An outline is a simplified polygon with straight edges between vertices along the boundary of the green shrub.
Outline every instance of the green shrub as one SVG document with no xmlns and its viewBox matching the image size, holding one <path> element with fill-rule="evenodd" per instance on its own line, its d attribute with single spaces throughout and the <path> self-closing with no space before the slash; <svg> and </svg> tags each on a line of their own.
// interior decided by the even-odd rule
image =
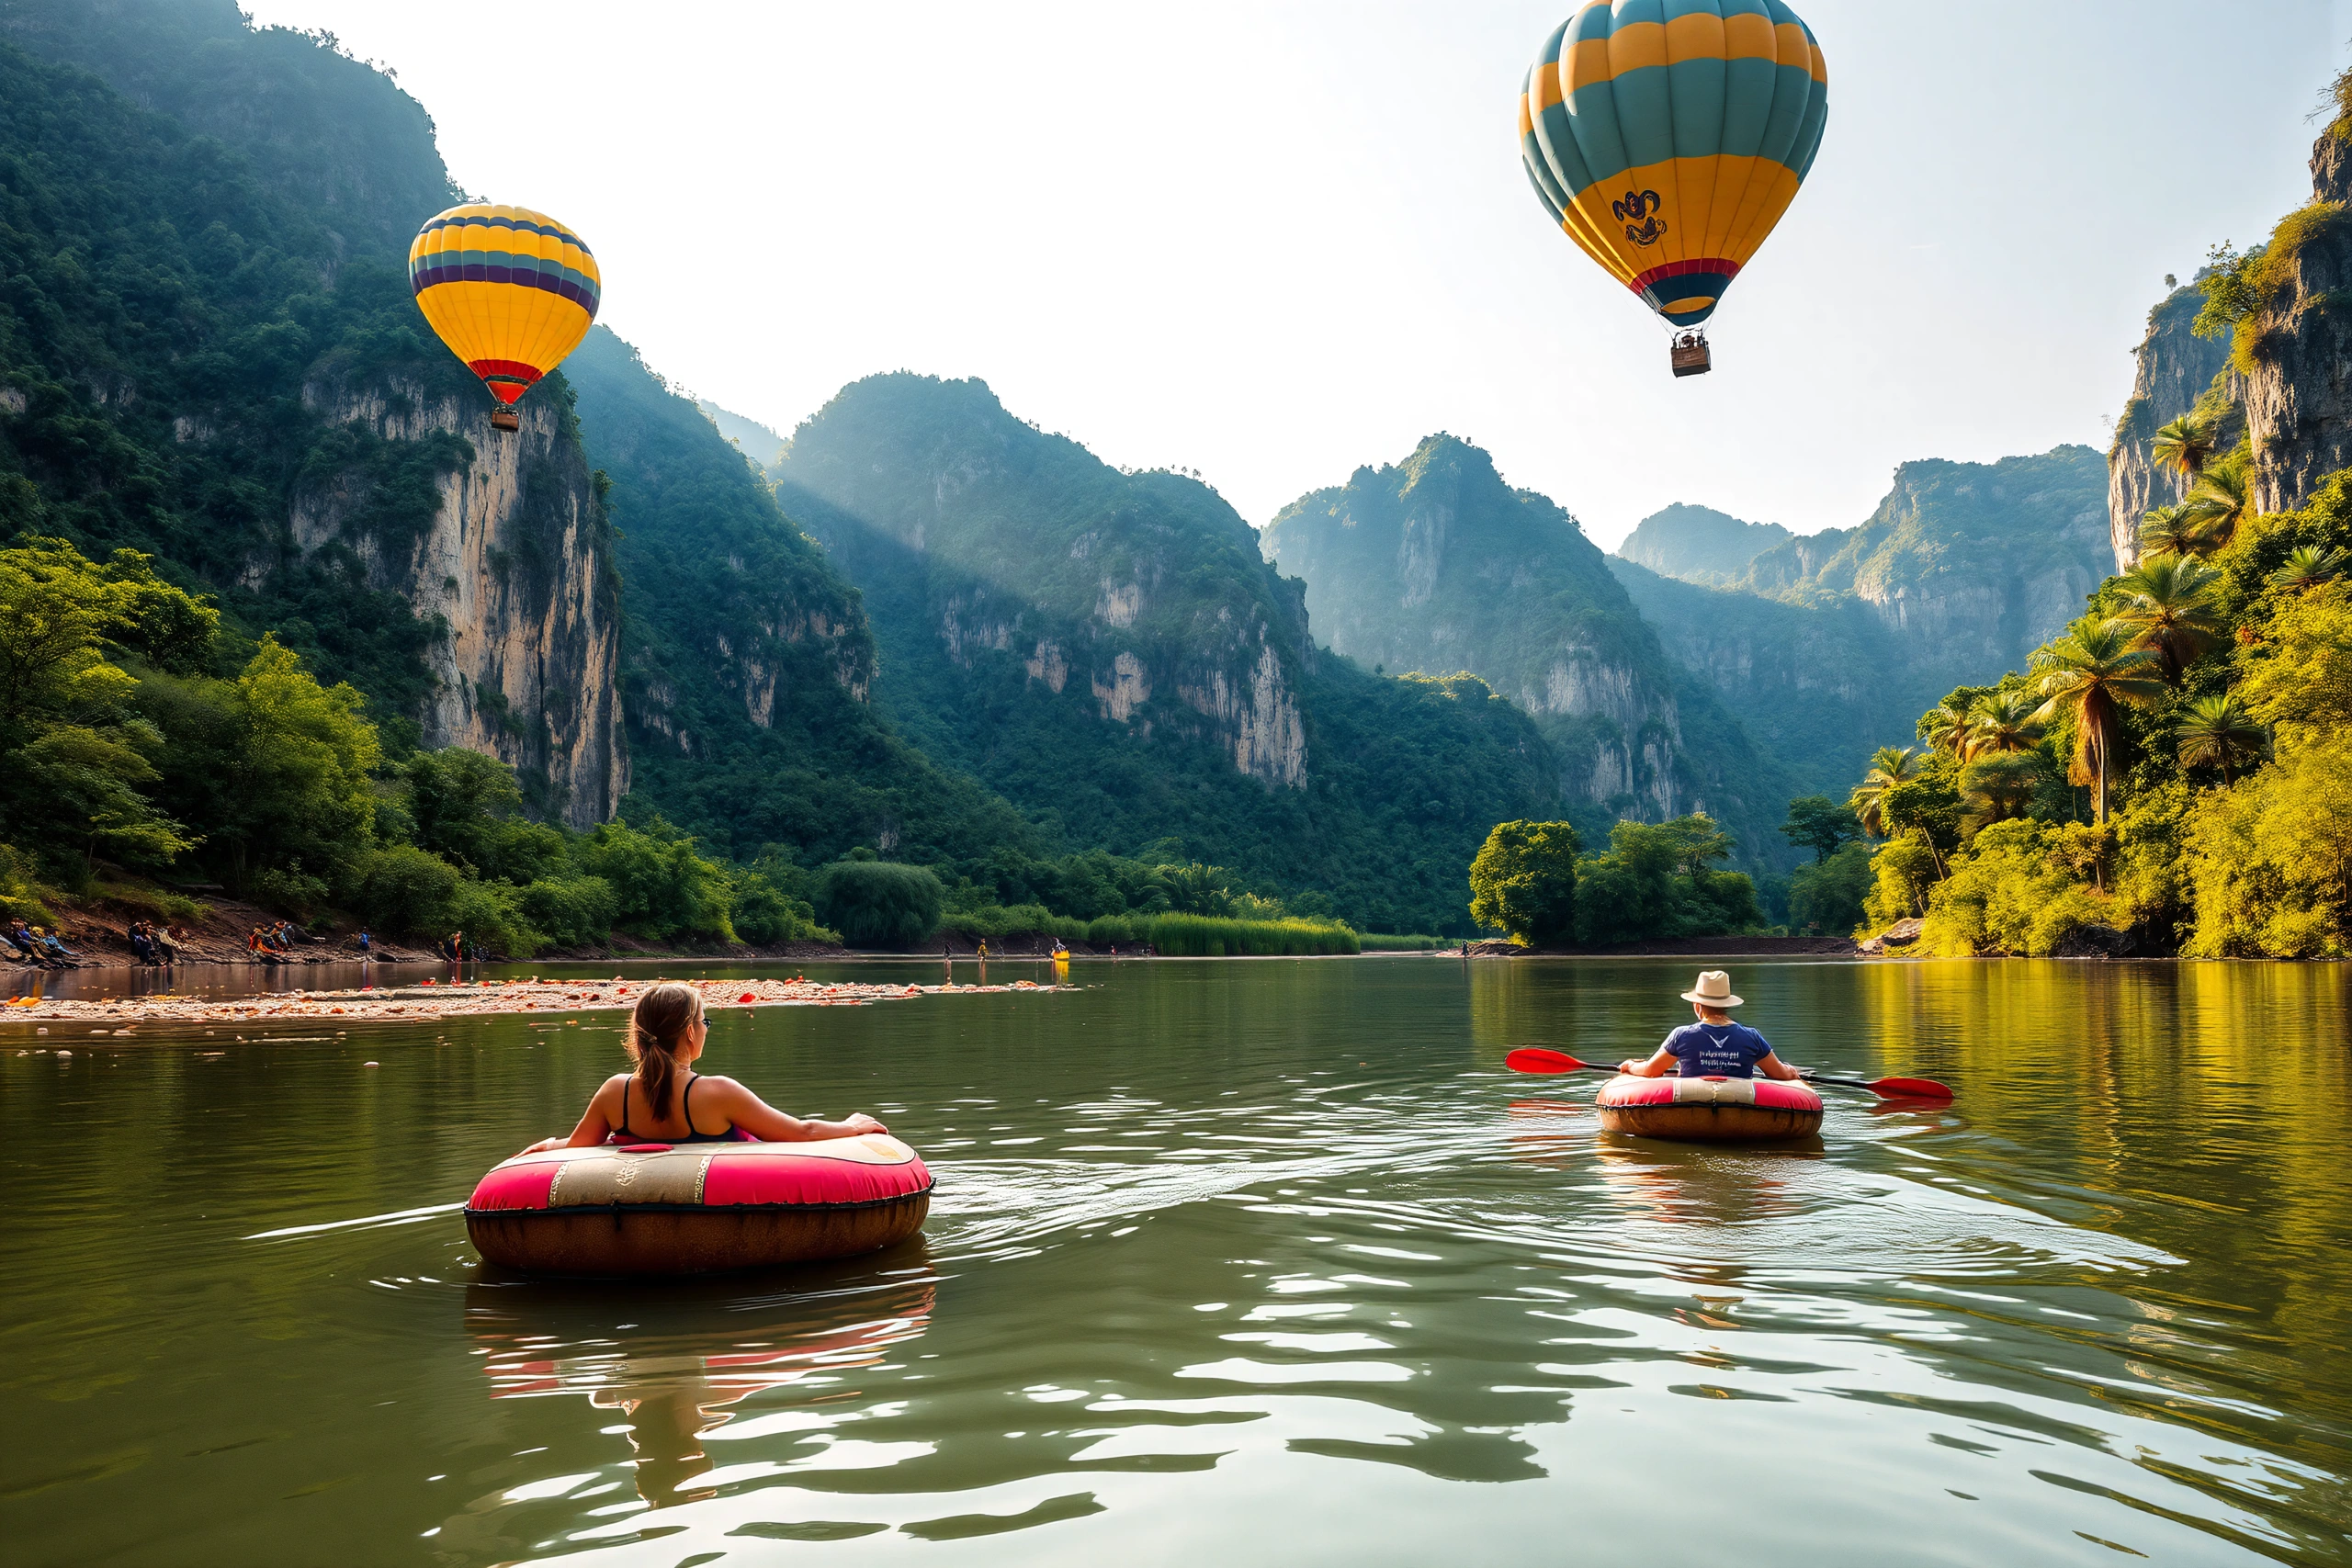
<svg viewBox="0 0 2352 1568">
<path fill-rule="evenodd" d="M 1951 863 L 1950 876 L 1931 890 L 1919 948 L 1925 953 L 1956 956 L 1992 953 L 2046 956 L 2071 932 L 2087 924 L 2107 924 L 2112 916 L 2106 900 L 2075 880 L 2052 856 L 2054 831 L 2047 825 L 2027 819 L 1988 825 L 1977 834 L 1968 853 Z"/>
<path fill-rule="evenodd" d="M 1360 951 L 1366 953 L 1384 952 L 1427 952 L 1435 951 L 1454 945 L 1451 940 L 1435 936 L 1376 933 L 1360 933 L 1358 937 Z"/>
<path fill-rule="evenodd" d="M 30 923 L 52 927 L 58 922 L 49 905 L 60 896 L 36 880 L 33 860 L 6 843 L 0 843 L 0 918 L 19 917 Z"/>
<path fill-rule="evenodd" d="M 1941 877 L 1941 864 L 1930 842 L 1915 833 L 1908 833 L 1886 842 L 1871 859 L 1871 880 L 1864 896 L 1863 927 L 1878 931 L 1906 919 L 1925 917 L 1930 892 Z"/>
<path fill-rule="evenodd" d="M 1136 923 L 1144 930 L 1142 939 L 1165 956 L 1295 956 L 1357 953 L 1362 950 L 1356 933 L 1343 925 L 1291 919 L 1267 921 L 1177 914 L 1159 916 Z"/>
<path fill-rule="evenodd" d="M 1816 929 L 1823 933 L 1845 935 L 1864 922 L 1864 900 L 1874 880 L 1871 851 L 1866 843 L 1850 840 L 1816 863 L 1800 866 L 1790 877 L 1789 924 L 1796 931 Z"/>
<path fill-rule="evenodd" d="M 425 850 L 404 844 L 379 848 L 368 859 L 358 895 L 358 910 L 371 924 L 390 933 L 409 935 L 445 934 L 449 926 L 448 911 L 461 876 L 455 867 Z"/>
<path fill-rule="evenodd" d="M 1579 835 L 1572 823 L 1510 821 L 1494 827 L 1469 868 L 1471 918 L 1481 925 L 1507 931 L 1514 940 L 1539 946 L 1566 942 L 1577 928 Z"/>
<path fill-rule="evenodd" d="M 817 923 L 810 904 L 790 897 L 762 873 L 740 871 L 733 874 L 729 919 L 739 938 L 747 942 L 768 944 L 795 941 L 836 940 L 833 934 Z"/>
<path fill-rule="evenodd" d="M 850 946 L 906 948 L 919 944 L 939 927 L 944 892 L 937 875 L 926 868 L 879 861 L 842 861 L 825 867 L 819 882 L 816 908 L 825 923 L 842 933 L 842 941 Z"/>
<path fill-rule="evenodd" d="M 447 913 L 450 930 L 463 931 L 469 942 L 479 942 L 493 956 L 518 959 L 531 957 L 545 944 L 545 940 L 523 915 L 520 906 L 522 890 L 508 884 L 462 880 L 450 899 Z"/>
<path fill-rule="evenodd" d="M 574 947 L 602 944 L 609 938 L 618 903 L 611 885 L 599 876 L 541 876 L 518 889 L 514 906 L 523 920 L 555 945 Z"/>
<path fill-rule="evenodd" d="M 574 846 L 574 860 L 581 871 L 609 883 L 616 897 L 616 924 L 633 934 L 656 942 L 682 935 L 729 941 L 735 935 L 727 917 L 732 889 L 722 867 L 695 853 L 695 840 L 677 834 L 658 818 L 644 830 L 620 821 L 600 825 Z"/>
</svg>

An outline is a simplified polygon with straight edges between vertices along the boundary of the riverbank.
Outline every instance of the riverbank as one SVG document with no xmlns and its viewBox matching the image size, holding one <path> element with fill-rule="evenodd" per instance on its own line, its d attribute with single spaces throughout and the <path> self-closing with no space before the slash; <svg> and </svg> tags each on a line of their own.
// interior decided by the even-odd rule
<svg viewBox="0 0 2352 1568">
<path fill-rule="evenodd" d="M 1866 957 L 1865 948 L 1851 938 L 1821 936 L 1723 936 L 1703 938 L 1665 939 L 1593 948 L 1541 948 L 1523 946 L 1506 941 L 1477 941 L 1458 951 L 1471 957 L 1625 957 L 1656 956 L 1760 960 L 1800 957 Z"/>
<path fill-rule="evenodd" d="M 610 980 L 489 980 L 288 992 L 225 1000 L 173 994 L 79 1000 L 22 996 L 0 1005 L 0 1022 L 84 1026 L 92 1034 L 125 1035 L 146 1022 L 244 1025 L 275 1021 L 326 1023 L 356 1021 L 413 1021 L 489 1014 L 616 1012 L 632 1008 L 650 982 L 616 976 Z M 856 1006 L 937 994 L 1046 992 L 1057 988 L 1024 979 L 995 985 L 826 982 L 797 979 L 693 979 L 708 1011 L 746 1010 L 770 1006 Z"/>
</svg>

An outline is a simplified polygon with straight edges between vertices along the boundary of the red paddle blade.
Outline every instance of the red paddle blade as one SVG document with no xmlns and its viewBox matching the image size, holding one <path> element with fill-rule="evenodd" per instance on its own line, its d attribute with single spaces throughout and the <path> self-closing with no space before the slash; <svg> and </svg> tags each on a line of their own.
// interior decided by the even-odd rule
<svg viewBox="0 0 2352 1568">
<path fill-rule="evenodd" d="M 1561 1074 L 1588 1068 L 1589 1065 L 1562 1052 L 1540 1047 L 1522 1047 L 1510 1051 L 1506 1057 L 1506 1066 L 1516 1072 L 1543 1075 Z"/>
<path fill-rule="evenodd" d="M 1884 1077 L 1869 1081 L 1867 1086 L 1880 1094 L 1892 1098 L 1951 1100 L 1955 1092 L 1947 1086 L 1935 1080 L 1907 1077 Z"/>
</svg>

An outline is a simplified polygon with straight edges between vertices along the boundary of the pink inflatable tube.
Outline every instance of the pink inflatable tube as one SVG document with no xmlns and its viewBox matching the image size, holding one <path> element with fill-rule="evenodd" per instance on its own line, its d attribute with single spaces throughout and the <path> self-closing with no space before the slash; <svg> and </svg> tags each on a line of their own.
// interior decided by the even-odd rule
<svg viewBox="0 0 2352 1568">
<path fill-rule="evenodd" d="M 933 1179 L 913 1149 L 885 1134 L 806 1143 L 641 1144 L 549 1150 L 507 1159 L 482 1177 L 465 1210 L 469 1238 L 486 1261 L 522 1271 L 570 1275 L 696 1274 L 820 1260 L 879 1250 L 914 1235 L 926 1218 Z"/>
<path fill-rule="evenodd" d="M 1816 1092 L 1804 1083 L 1761 1078 L 1668 1077 L 1656 1079 L 1622 1074 L 1602 1086 L 1595 1099 L 1605 1131 L 1668 1140 L 1725 1143 L 1781 1141 L 1817 1136 L 1824 1109 Z"/>
</svg>

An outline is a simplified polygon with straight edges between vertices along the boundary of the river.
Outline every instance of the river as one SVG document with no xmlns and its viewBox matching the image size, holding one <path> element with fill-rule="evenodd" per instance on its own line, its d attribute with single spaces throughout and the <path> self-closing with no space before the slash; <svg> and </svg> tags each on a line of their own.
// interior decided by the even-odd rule
<svg viewBox="0 0 2352 1568">
<path fill-rule="evenodd" d="M 1079 964 L 1070 988 L 719 1015 L 705 1064 L 801 1112 L 875 1111 L 931 1162 L 938 1196 L 921 1240 L 854 1265 L 690 1283 L 567 1284 L 482 1280 L 457 1210 L 481 1171 L 526 1141 L 564 1129 L 619 1056 L 616 1013 L 71 1037 L 0 1025 L 0 1149 L 11 1209 L 0 1384 L 0 1534 L 12 1564 L 647 1564 L 898 1559 L 1012 1563 L 1886 1563 L 2342 1562 L 2352 1556 L 2352 1275 L 2341 1179 L 2352 1089 L 2348 966 L 2005 962 L 1733 964 L 1744 1012 L 1789 1059 L 1854 1076 L 1923 1074 L 1955 1086 L 1950 1108 L 1896 1111 L 1835 1090 L 1818 1149 L 1758 1154 L 1637 1143 L 1597 1131 L 1589 1077 L 1515 1078 L 1502 1055 L 1529 1042 L 1614 1060 L 1685 1019 L 1690 963 L 1402 958 Z M 812 976 L 939 977 L 935 964 L 786 966 Z"/>
</svg>

